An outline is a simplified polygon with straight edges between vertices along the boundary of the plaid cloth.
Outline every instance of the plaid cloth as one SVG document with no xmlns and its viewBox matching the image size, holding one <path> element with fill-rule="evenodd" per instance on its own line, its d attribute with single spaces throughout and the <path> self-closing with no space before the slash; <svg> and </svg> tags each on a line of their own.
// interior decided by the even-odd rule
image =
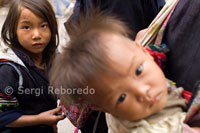
<svg viewBox="0 0 200 133">
<path fill-rule="evenodd" d="M 85 104 L 75 103 L 72 99 L 68 98 L 61 98 L 60 103 L 62 111 L 62 112 L 70 121 L 75 127 L 79 129 L 82 128 L 83 125 L 85 121 L 86 121 L 92 110 L 91 109 L 91 104 Z"/>
<path fill-rule="evenodd" d="M 194 118 L 196 114 L 200 114 L 200 91 L 198 91 L 197 95 L 193 101 L 192 105 L 190 106 L 187 112 L 185 121 L 186 123 L 190 121 L 191 118 L 192 120 L 193 116 Z"/>
<path fill-rule="evenodd" d="M 166 44 L 162 43 L 164 44 L 158 45 L 160 46 L 153 45 L 149 45 L 145 47 L 145 48 L 154 59 L 154 60 L 160 67 L 160 68 L 164 69 L 164 68 L 166 64 L 167 56 L 166 58 L 166 53 L 169 51 Z"/>
<path fill-rule="evenodd" d="M 195 123 L 199 123 L 200 121 L 199 114 L 200 116 L 200 81 L 198 80 L 195 84 L 193 89 L 194 91 L 193 90 L 192 95 L 189 102 L 188 107 L 187 113 L 186 116 L 185 123 L 186 123 L 192 126 L 199 126 L 200 124 L 194 125 L 192 124 Z"/>
</svg>

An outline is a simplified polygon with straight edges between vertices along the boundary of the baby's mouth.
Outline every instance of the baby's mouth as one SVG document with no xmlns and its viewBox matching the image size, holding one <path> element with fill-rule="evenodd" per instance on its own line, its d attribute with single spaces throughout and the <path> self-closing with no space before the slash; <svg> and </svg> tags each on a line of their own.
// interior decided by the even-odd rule
<svg viewBox="0 0 200 133">
<path fill-rule="evenodd" d="M 160 101 L 161 97 L 161 94 L 163 93 L 159 92 L 158 94 L 151 98 L 149 104 L 150 102 L 150 108 L 154 105 L 159 101 Z"/>
</svg>

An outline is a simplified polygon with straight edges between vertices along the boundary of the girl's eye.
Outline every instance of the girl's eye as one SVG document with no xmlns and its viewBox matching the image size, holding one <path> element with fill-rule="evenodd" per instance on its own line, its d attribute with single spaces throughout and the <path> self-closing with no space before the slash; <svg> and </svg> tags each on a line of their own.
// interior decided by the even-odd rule
<svg viewBox="0 0 200 133">
<path fill-rule="evenodd" d="M 48 25 L 46 24 L 42 24 L 41 27 L 43 28 L 47 28 Z"/>
<path fill-rule="evenodd" d="M 143 69 L 143 66 L 141 65 L 140 64 L 136 71 L 136 75 L 138 76 L 142 73 Z"/>
<path fill-rule="evenodd" d="M 121 103 L 125 100 L 126 96 L 126 94 L 121 94 L 119 98 L 118 99 L 117 104 Z"/>
</svg>

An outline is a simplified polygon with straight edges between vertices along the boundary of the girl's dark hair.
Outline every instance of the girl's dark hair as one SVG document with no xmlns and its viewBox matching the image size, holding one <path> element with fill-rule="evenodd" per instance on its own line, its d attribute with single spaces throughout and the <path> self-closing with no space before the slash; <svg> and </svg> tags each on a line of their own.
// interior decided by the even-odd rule
<svg viewBox="0 0 200 133">
<path fill-rule="evenodd" d="M 56 49 L 59 42 L 58 30 L 57 21 L 55 15 L 55 14 L 51 5 L 48 1 L 49 0 L 12 0 L 10 3 L 10 8 L 7 16 L 2 28 L 1 35 L 4 42 L 4 43 L 12 48 L 18 49 L 24 51 L 22 47 L 20 46 L 18 41 L 16 32 L 19 19 L 21 12 L 21 8 L 23 7 L 28 9 L 32 11 L 33 13 L 42 18 L 46 21 L 48 22 L 51 32 L 51 39 L 48 45 L 43 52 L 43 60 L 47 61 L 51 59 L 52 55 L 54 55 Z"/>
</svg>

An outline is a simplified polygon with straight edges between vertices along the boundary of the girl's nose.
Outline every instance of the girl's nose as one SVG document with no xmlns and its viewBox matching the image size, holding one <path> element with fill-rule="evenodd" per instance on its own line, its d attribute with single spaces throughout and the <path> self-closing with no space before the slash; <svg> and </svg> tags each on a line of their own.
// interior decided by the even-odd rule
<svg viewBox="0 0 200 133">
<path fill-rule="evenodd" d="M 41 39 L 40 31 L 38 29 L 34 29 L 33 32 L 32 39 L 35 40 Z"/>
</svg>

